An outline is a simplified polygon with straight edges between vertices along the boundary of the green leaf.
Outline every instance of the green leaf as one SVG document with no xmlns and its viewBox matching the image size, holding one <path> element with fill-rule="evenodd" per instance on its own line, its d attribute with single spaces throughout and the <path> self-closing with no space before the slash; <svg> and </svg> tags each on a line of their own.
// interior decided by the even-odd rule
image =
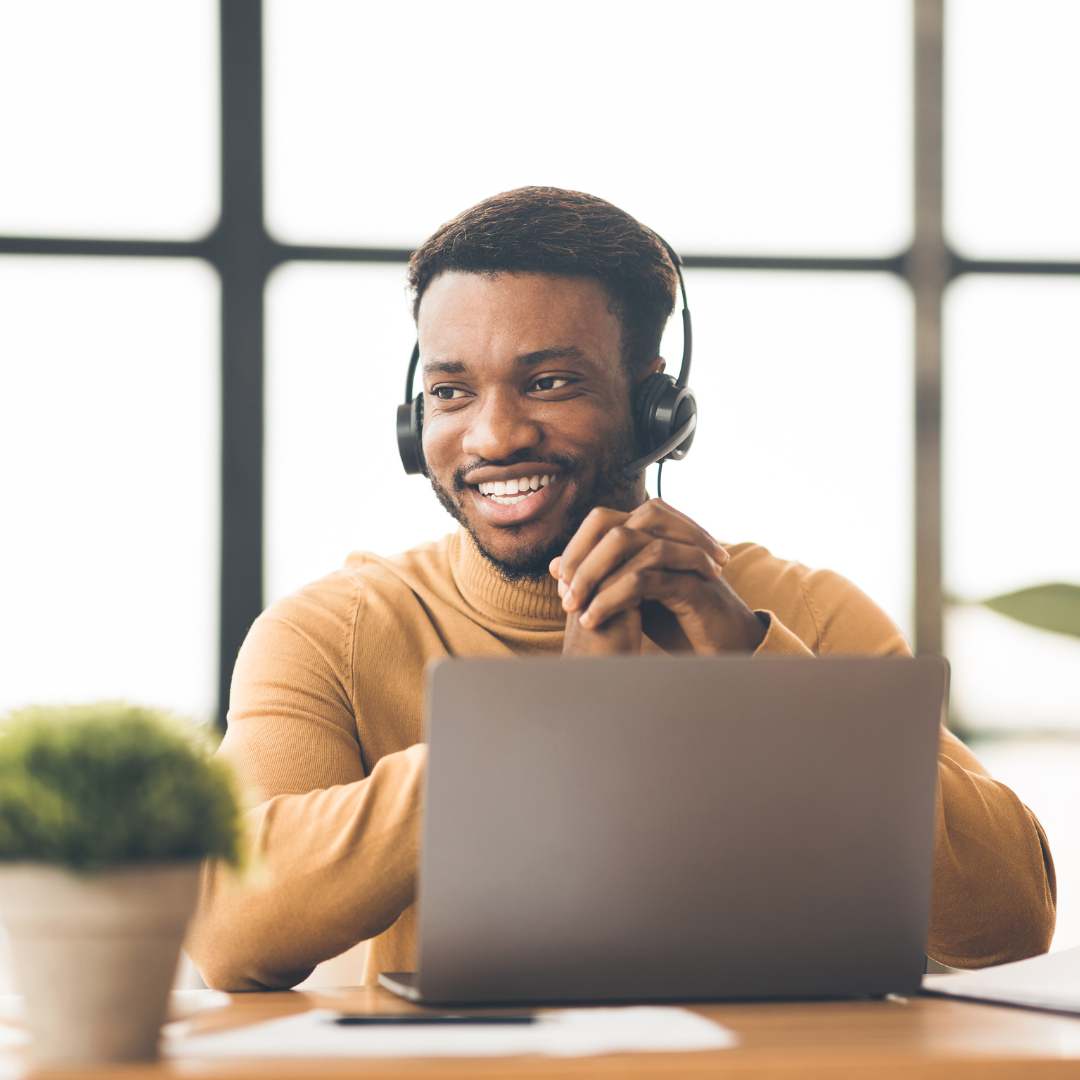
<svg viewBox="0 0 1080 1080">
<path fill-rule="evenodd" d="M 982 605 L 1007 617 L 1037 628 L 1080 638 L 1080 586 L 1066 583 L 1051 583 L 1032 587 L 982 600 Z"/>
</svg>

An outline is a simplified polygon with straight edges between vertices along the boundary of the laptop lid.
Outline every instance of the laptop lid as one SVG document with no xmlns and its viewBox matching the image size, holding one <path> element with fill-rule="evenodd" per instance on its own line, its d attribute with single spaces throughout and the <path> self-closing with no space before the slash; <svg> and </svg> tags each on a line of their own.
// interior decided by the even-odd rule
<svg viewBox="0 0 1080 1080">
<path fill-rule="evenodd" d="M 904 658 L 677 657 L 582 659 L 475 659 L 443 661 L 429 675 L 428 714 L 430 749 L 419 887 L 419 992 L 424 1001 L 471 1002 L 842 996 L 914 991 L 920 983 L 928 925 L 938 738 L 947 686 L 947 663 L 939 657 Z"/>
</svg>

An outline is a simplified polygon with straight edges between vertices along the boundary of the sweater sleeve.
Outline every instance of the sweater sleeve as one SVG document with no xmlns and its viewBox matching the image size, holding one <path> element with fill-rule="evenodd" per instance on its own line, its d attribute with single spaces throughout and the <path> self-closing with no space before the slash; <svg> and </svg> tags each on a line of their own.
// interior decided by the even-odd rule
<svg viewBox="0 0 1080 1080">
<path fill-rule="evenodd" d="M 251 864 L 243 876 L 211 861 L 204 868 L 198 909 L 186 945 L 208 986 L 232 991 L 290 987 L 303 980 L 317 964 L 388 928 L 414 899 L 421 793 L 427 750 L 421 743 L 385 756 L 367 773 L 351 703 L 352 642 L 358 611 L 343 580 L 318 582 L 264 612 L 253 625 L 239 653 L 232 680 L 228 728 L 218 753 L 232 762 L 250 796 L 245 821 Z"/>
<path fill-rule="evenodd" d="M 954 967 L 980 967 L 1024 958 L 1047 951 L 1054 931 L 1056 894 L 1054 865 L 1043 829 L 1034 815 L 1007 786 L 994 780 L 969 749 L 943 726 L 939 741 L 932 895 L 927 955 Z M 869 597 L 841 575 L 828 571 L 810 571 L 801 582 L 804 601 L 817 638 L 811 650 L 774 617 L 758 652 L 847 655 L 910 656 L 911 651 L 896 625 Z"/>
</svg>

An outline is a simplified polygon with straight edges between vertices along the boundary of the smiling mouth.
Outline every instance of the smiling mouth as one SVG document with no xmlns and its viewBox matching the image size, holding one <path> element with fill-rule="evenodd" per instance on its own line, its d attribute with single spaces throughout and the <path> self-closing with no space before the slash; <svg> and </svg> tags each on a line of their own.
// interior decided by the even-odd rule
<svg viewBox="0 0 1080 1080">
<path fill-rule="evenodd" d="M 525 501 L 544 488 L 556 482 L 558 478 L 556 474 L 536 474 L 536 475 L 501 481 L 492 481 L 481 483 L 475 486 L 481 495 L 500 505 L 511 506 Z"/>
</svg>

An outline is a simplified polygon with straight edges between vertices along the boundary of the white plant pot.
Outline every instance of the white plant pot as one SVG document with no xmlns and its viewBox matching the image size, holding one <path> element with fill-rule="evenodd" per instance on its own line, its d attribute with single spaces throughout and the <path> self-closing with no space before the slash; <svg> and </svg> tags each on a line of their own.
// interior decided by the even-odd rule
<svg viewBox="0 0 1080 1080">
<path fill-rule="evenodd" d="M 186 927 L 195 906 L 200 862 L 189 861 L 127 866 L 83 875 L 41 863 L 0 864 L 0 916 L 9 934 L 16 988 L 23 995 L 33 1063 L 39 1067 L 152 1059 L 158 1056 L 158 1041 Z"/>
</svg>

